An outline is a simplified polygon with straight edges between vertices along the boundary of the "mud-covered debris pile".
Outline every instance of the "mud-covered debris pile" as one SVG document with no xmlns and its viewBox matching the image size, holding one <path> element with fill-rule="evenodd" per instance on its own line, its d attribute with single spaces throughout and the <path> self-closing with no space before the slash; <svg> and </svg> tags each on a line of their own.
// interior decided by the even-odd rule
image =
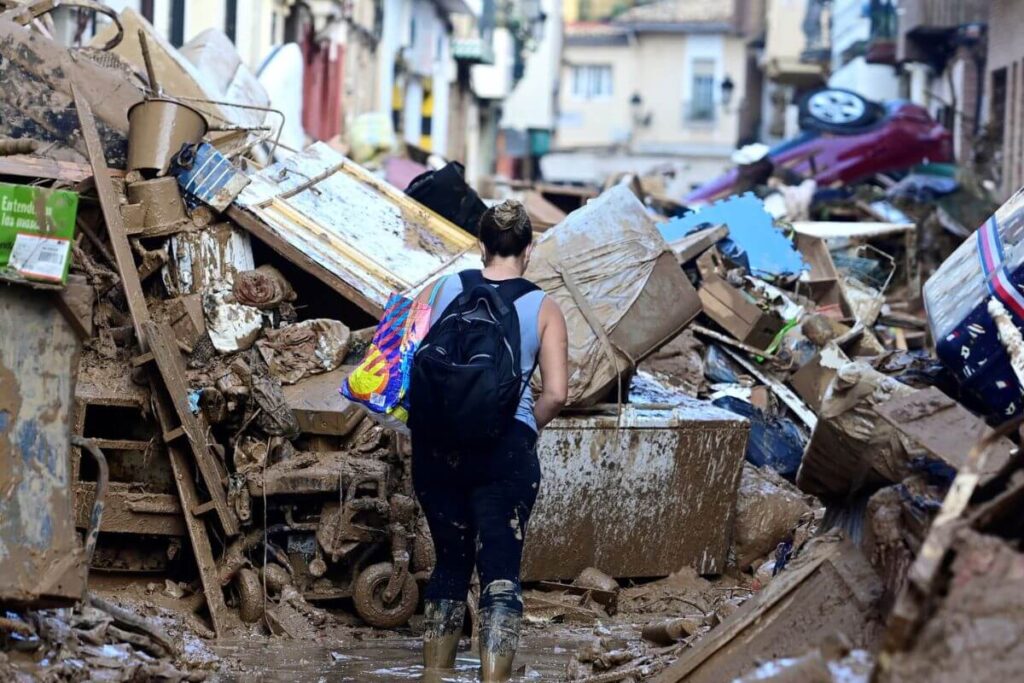
<svg viewBox="0 0 1024 683">
<path fill-rule="evenodd" d="M 1017 628 L 1004 608 L 979 598 L 979 588 L 1013 578 L 1020 528 L 1016 420 L 1024 372 L 1015 281 L 1024 193 L 1013 198 L 958 247 L 946 235 L 950 210 L 903 194 L 881 177 L 841 192 L 821 192 L 793 177 L 691 211 L 635 177 L 614 183 L 541 234 L 527 274 L 561 305 L 568 320 L 571 410 L 542 434 L 537 447 L 546 473 L 524 553 L 526 624 L 583 629 L 594 642 L 572 659 L 569 676 L 580 680 L 769 680 L 796 671 L 836 679 L 869 666 L 878 680 L 908 680 L 942 658 L 942 643 L 968 637 L 995 651 L 998 631 Z M 322 142 L 294 154 L 273 145 L 274 130 L 257 108 L 240 114 L 180 63 L 185 59 L 130 10 L 93 50 L 71 50 L 8 17 L 0 21 L 0 37 L 18 49 L 0 67 L 26 111 L 0 120 L 0 134 L 14 138 L 3 164 L 4 217 L 23 227 L 1 265 L 6 316 L 22 298 L 58 311 L 71 331 L 58 361 L 77 367 L 58 377 L 71 398 L 55 436 L 76 436 L 67 467 L 75 526 L 92 540 L 68 559 L 101 570 L 161 577 L 168 598 L 210 637 L 238 633 L 309 639 L 328 626 L 358 621 L 384 630 L 409 626 L 436 558 L 412 489 L 409 434 L 399 419 L 367 412 L 337 392 L 355 364 L 384 355 L 373 330 L 395 292 L 411 296 L 440 275 L 478 266 L 474 238 Z M 160 635 L 94 603 L 75 612 L 11 612 L 3 618 L 3 666 L 84 667 L 111 677 L 189 679 L 197 674 Z M 971 662 L 977 680 L 1007 679 L 1016 662 L 988 666 Z M 0 330 L 30 333 L 36 321 L 5 319 Z M 390 379 L 383 374 L 353 391 L 370 396 Z M 1000 629 L 976 628 L 972 622 L 996 614 Z M 253 79 L 250 105 L 268 99 Z M 192 47 L 198 70 L 211 53 Z M 964 210 L 959 222 L 984 223 Z"/>
<path fill-rule="evenodd" d="M 191 634 L 173 637 L 158 624 L 97 598 L 96 602 L 71 609 L 5 611 L 0 621 L 0 679 L 7 681 L 89 681 L 130 682 L 159 680 L 175 683 L 206 680 L 216 664 L 216 658 Z"/>
</svg>

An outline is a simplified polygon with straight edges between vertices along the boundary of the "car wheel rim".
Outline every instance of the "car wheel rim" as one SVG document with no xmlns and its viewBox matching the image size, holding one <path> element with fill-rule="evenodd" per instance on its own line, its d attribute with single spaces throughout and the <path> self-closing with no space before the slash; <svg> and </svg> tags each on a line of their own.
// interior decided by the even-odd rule
<svg viewBox="0 0 1024 683">
<path fill-rule="evenodd" d="M 866 109 L 864 100 L 854 94 L 837 91 L 823 91 L 812 96 L 808 103 L 808 110 L 816 119 L 835 124 L 846 124 L 854 122 L 863 116 Z"/>
</svg>

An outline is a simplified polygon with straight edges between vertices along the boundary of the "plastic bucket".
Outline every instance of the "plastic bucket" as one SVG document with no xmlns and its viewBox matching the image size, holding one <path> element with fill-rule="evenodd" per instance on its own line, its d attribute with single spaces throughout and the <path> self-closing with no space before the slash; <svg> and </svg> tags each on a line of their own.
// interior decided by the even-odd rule
<svg viewBox="0 0 1024 683">
<path fill-rule="evenodd" d="M 172 159 L 180 150 L 184 143 L 198 143 L 207 132 L 208 124 L 202 114 L 190 106 L 168 99 L 155 98 L 144 100 L 132 106 L 128 113 L 129 125 L 127 166 L 129 170 L 148 170 L 165 173 Z"/>
</svg>

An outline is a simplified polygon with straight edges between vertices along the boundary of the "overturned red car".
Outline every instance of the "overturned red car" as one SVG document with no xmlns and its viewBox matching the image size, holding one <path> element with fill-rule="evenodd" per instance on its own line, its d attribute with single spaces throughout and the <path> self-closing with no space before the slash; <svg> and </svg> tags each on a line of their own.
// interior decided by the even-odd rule
<svg viewBox="0 0 1024 683">
<path fill-rule="evenodd" d="M 825 89 L 809 94 L 799 103 L 802 134 L 771 149 L 767 155 L 777 171 L 788 169 L 803 177 L 814 178 L 820 187 L 854 184 L 878 173 L 899 172 L 925 162 L 953 162 L 952 136 L 947 129 L 932 119 L 923 107 L 904 101 L 892 101 L 881 104 L 871 102 L 853 92 L 839 89 Z M 740 177 L 736 168 L 699 187 L 684 198 L 684 203 L 706 203 L 734 194 Z"/>
</svg>

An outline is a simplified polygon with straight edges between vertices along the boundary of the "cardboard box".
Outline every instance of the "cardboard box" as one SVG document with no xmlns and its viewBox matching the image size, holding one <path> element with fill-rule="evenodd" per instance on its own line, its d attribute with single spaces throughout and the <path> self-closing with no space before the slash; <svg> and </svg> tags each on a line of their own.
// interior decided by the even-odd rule
<svg viewBox="0 0 1024 683">
<path fill-rule="evenodd" d="M 822 357 L 820 352 L 790 377 L 790 384 L 799 397 L 803 400 L 812 411 L 816 413 L 820 412 L 822 402 L 829 385 L 836 374 L 836 370 L 822 365 Z"/>
<path fill-rule="evenodd" d="M 835 266 L 826 242 L 822 239 L 808 235 L 796 234 L 796 246 L 811 267 L 810 271 L 803 273 L 800 279 L 800 291 L 805 294 L 817 304 L 816 312 L 838 319 L 848 316 L 850 312 L 842 293 L 839 273 Z"/>
<path fill-rule="evenodd" d="M 779 314 L 764 311 L 758 306 L 755 298 L 746 292 L 733 286 L 718 273 L 723 272 L 718 256 L 713 248 L 701 256 L 697 262 L 702 281 L 698 294 L 705 314 L 740 342 L 761 349 L 766 349 L 785 324 Z"/>
<path fill-rule="evenodd" d="M 75 192 L 22 185 L 0 183 L 0 277 L 65 285 L 70 262 L 77 210 L 78 196 Z"/>
</svg>

